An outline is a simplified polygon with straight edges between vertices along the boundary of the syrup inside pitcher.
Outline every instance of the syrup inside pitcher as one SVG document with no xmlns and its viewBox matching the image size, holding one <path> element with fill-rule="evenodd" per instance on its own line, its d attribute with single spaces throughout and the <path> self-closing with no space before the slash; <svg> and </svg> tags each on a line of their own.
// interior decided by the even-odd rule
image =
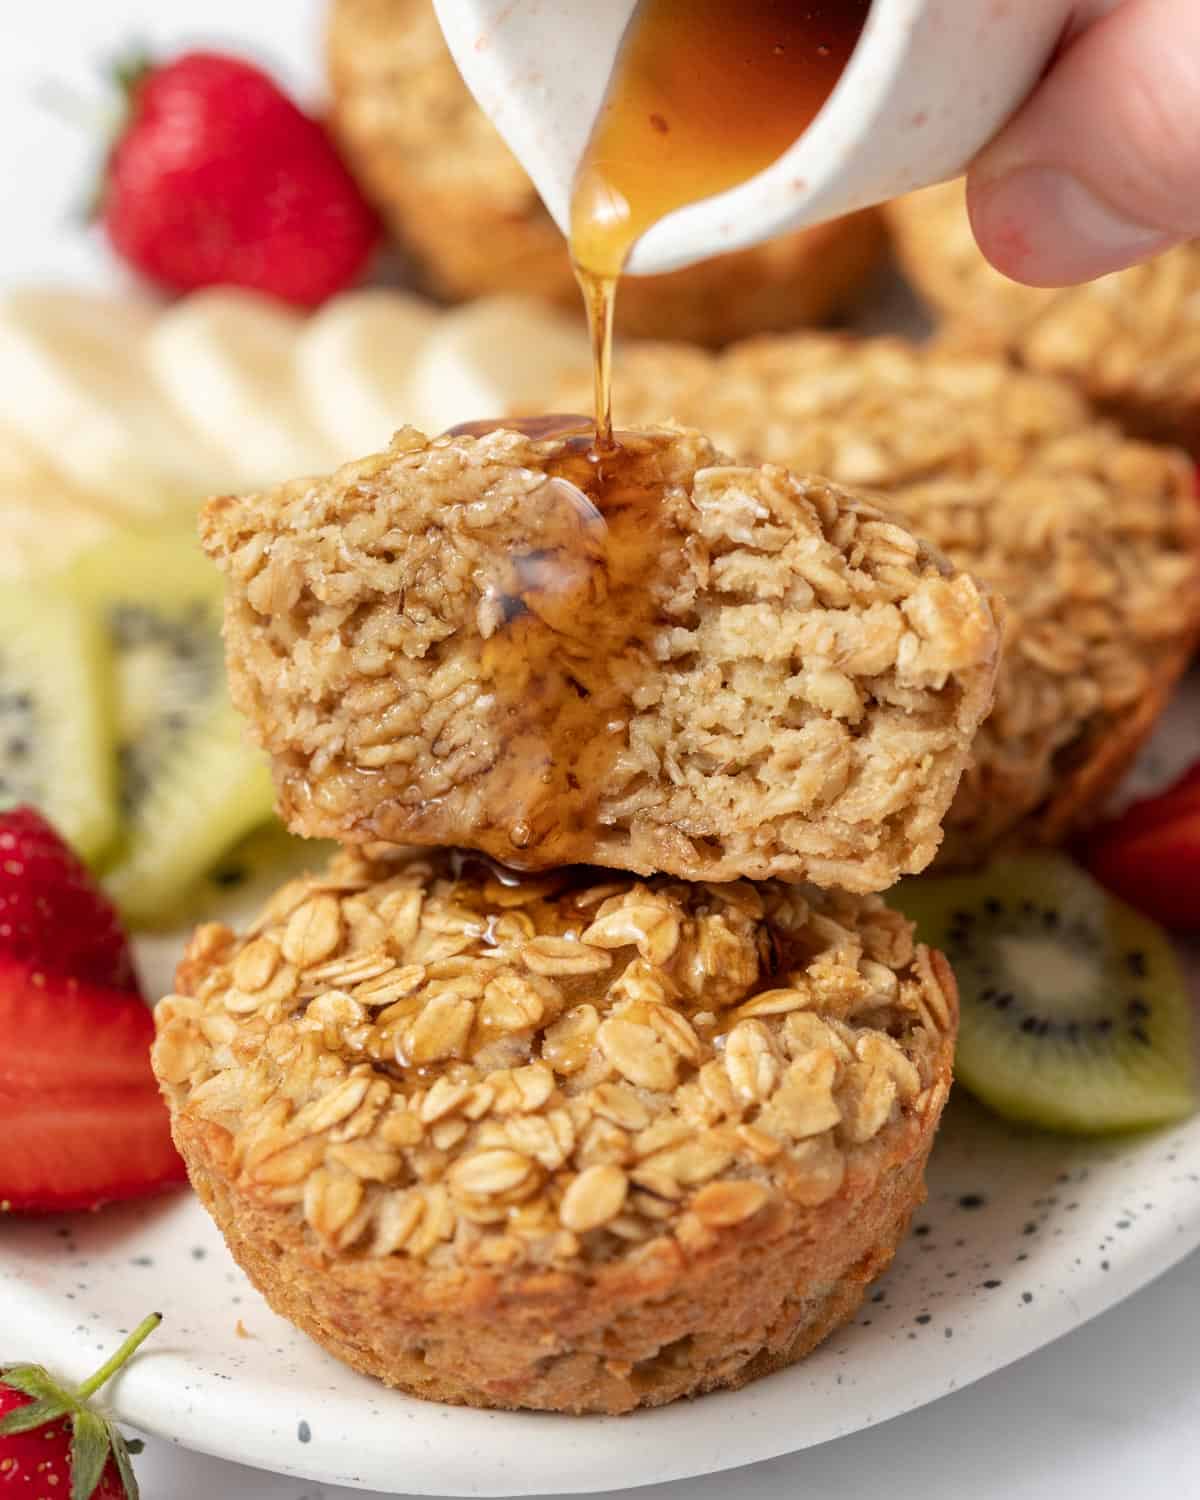
<svg viewBox="0 0 1200 1500">
<path fill-rule="evenodd" d="M 611 360 L 613 317 L 617 283 L 633 245 L 655 223 L 681 207 L 721 193 L 753 177 L 782 155 L 812 122 L 835 87 L 858 42 L 870 9 L 870 0 L 826 0 L 806 5 L 780 0 L 641 0 L 627 28 L 604 100 L 574 182 L 570 221 L 570 250 L 589 318 L 595 381 L 595 451 L 612 450 Z"/>
</svg>

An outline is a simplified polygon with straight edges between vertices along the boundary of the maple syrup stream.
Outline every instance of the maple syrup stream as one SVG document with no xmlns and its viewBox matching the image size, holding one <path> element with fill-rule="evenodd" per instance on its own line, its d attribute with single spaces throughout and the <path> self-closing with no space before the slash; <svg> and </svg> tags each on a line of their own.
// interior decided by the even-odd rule
<svg viewBox="0 0 1200 1500">
<path fill-rule="evenodd" d="M 606 95 L 575 179 L 570 212 L 570 252 L 589 318 L 595 385 L 595 452 L 598 458 L 613 449 L 611 383 L 613 319 L 618 281 L 635 241 L 668 213 L 741 184 L 776 161 L 810 125 L 834 88 L 859 39 L 871 0 L 829 0 L 809 4 L 780 0 L 641 0 L 625 34 Z"/>
</svg>

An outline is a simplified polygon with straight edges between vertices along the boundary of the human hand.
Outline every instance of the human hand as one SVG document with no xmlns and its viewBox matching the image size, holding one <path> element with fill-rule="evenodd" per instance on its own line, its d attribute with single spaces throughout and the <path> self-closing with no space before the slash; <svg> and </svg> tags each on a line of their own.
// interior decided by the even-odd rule
<svg viewBox="0 0 1200 1500">
<path fill-rule="evenodd" d="M 1088 280 L 1144 260 L 1183 240 L 1200 237 L 1200 0 L 1083 0 L 1057 58 L 1029 100 L 973 164 L 968 179 L 968 202 L 975 233 L 988 260 L 1013 279 L 1034 285 L 1059 286 Z"/>
</svg>

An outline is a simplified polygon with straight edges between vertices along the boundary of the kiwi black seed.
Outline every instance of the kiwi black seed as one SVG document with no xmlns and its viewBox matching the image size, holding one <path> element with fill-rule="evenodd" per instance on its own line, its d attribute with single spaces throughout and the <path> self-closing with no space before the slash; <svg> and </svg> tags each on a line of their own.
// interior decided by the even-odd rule
<svg viewBox="0 0 1200 1500">
<path fill-rule="evenodd" d="M 903 883 L 888 897 L 916 922 L 920 939 L 945 952 L 959 985 L 963 1013 L 955 1072 L 964 1086 L 999 1113 L 1013 1119 L 1072 1133 L 1099 1134 L 1161 1125 L 1191 1113 L 1197 1105 L 1191 1004 L 1180 963 L 1165 932 L 1105 892 L 1087 873 L 1060 854 L 1025 854 L 998 861 L 981 874 L 959 877 L 922 877 Z"/>
<path fill-rule="evenodd" d="M 74 595 L 99 625 L 108 651 L 112 684 L 122 833 L 104 882 L 127 920 L 136 926 L 154 926 L 175 917 L 194 882 L 245 834 L 271 817 L 272 793 L 265 758 L 251 746 L 228 697 L 220 635 L 223 592 L 220 577 L 189 534 L 124 534 L 81 558 L 70 573 Z"/>
<path fill-rule="evenodd" d="M 94 863 L 112 843 L 117 827 L 115 778 L 109 753 L 111 701 L 104 670 L 104 641 L 94 619 L 69 593 L 52 582 L 32 584 L 6 583 L 0 594 L 0 810 L 26 802 L 36 807 L 84 859 Z"/>
</svg>

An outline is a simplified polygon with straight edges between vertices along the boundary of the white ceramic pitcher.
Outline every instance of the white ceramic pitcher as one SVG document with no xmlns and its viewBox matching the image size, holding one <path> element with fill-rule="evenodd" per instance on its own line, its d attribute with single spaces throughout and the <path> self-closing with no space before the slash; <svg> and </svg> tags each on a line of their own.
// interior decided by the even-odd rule
<svg viewBox="0 0 1200 1500">
<path fill-rule="evenodd" d="M 668 215 L 637 242 L 627 267 L 634 274 L 659 273 L 755 243 L 787 230 L 821 222 L 957 175 L 1022 101 L 1042 71 L 1073 8 L 1073 0 L 874 0 L 857 47 L 834 92 L 810 127 L 776 163 L 738 187 Z M 608 84 L 617 49 L 637 0 L 434 0 L 441 25 L 465 81 L 533 180 L 554 219 L 566 231 L 572 180 Z"/>
</svg>

